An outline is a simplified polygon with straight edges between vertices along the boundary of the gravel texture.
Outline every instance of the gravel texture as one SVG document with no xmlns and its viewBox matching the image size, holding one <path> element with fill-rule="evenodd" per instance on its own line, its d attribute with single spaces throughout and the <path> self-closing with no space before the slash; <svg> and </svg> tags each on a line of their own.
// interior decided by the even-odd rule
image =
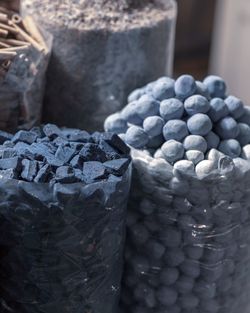
<svg viewBox="0 0 250 313">
<path fill-rule="evenodd" d="M 1 178 L 22 180 L 31 182 L 42 183 L 49 183 L 52 185 L 56 183 L 74 183 L 81 182 L 85 185 L 99 181 L 112 179 L 113 176 L 121 177 L 127 170 L 130 162 L 129 149 L 116 134 L 108 133 L 100 133 L 96 132 L 91 135 L 88 132 L 75 129 L 59 129 L 56 125 L 48 124 L 42 127 L 36 127 L 28 131 L 21 130 L 14 135 L 6 133 L 0 131 L 1 136 L 0 155 L 0 172 Z"/>
<path fill-rule="evenodd" d="M 89 130 L 102 129 L 102 123 L 109 114 L 125 106 L 127 94 L 137 87 L 142 86 L 147 82 L 167 73 L 171 73 L 176 8 L 173 1 L 166 1 L 167 5 L 163 6 L 159 1 L 97 1 L 52 1 L 24 0 L 22 6 L 22 13 L 31 13 L 54 37 L 54 45 L 52 57 L 48 72 L 48 79 L 45 98 L 44 121 L 49 122 L 54 122 L 62 126 L 85 128 Z"/>
</svg>

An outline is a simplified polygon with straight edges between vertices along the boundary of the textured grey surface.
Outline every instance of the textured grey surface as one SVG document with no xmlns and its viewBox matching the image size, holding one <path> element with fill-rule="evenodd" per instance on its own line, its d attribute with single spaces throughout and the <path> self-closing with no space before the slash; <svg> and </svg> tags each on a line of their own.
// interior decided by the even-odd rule
<svg viewBox="0 0 250 313">
<path fill-rule="evenodd" d="M 83 128 L 90 130 L 100 130 L 105 117 L 123 107 L 126 103 L 127 94 L 136 88 L 167 73 L 171 73 L 175 19 L 175 6 L 171 4 L 168 8 L 163 9 L 162 5 L 156 5 L 156 1 L 148 1 L 136 8 L 124 9 L 129 2 L 119 0 L 115 9 L 110 10 L 110 1 L 84 1 L 72 4 L 68 1 L 60 2 L 37 1 L 23 0 L 23 14 L 27 12 L 32 13 L 42 26 L 52 33 L 54 37 L 54 46 L 51 61 L 49 67 L 44 109 L 44 120 L 56 123 L 63 126 Z"/>
</svg>

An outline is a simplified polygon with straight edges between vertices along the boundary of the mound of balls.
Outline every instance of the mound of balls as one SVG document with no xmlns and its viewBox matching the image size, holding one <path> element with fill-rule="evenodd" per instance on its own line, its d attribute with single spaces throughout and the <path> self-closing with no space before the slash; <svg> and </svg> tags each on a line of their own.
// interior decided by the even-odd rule
<svg viewBox="0 0 250 313">
<path fill-rule="evenodd" d="M 165 77 L 133 92 L 129 97 L 129 104 L 120 112 L 108 117 L 105 123 L 105 130 L 115 131 L 133 148 L 131 153 L 134 166 L 134 172 L 128 214 L 126 247 L 121 306 L 124 312 L 139 313 L 228 313 L 248 312 L 250 292 L 250 269 L 249 265 L 250 245 L 250 167 L 249 163 L 250 153 L 250 108 L 246 107 L 238 98 L 226 94 L 226 83 L 219 77 L 209 76 L 202 82 L 196 81 L 189 75 L 184 75 L 175 80 Z"/>
<path fill-rule="evenodd" d="M 146 149 L 156 158 L 163 158 L 172 165 L 181 160 L 187 160 L 178 164 L 177 166 L 196 166 L 197 175 L 203 175 L 217 167 L 218 156 L 226 155 L 231 158 L 241 157 L 247 160 L 250 156 L 250 107 L 244 106 L 241 100 L 236 97 L 226 93 L 226 83 L 218 76 L 208 76 L 203 82 L 197 81 L 190 75 L 182 75 L 176 81 L 168 77 L 164 77 L 146 86 L 131 93 L 128 99 L 129 103 L 123 110 L 108 117 L 105 122 L 105 130 L 118 133 L 125 141 L 129 145 L 137 149 Z"/>
<path fill-rule="evenodd" d="M 38 183 L 48 183 L 52 184 L 57 183 L 67 184 L 79 182 L 87 184 L 108 180 L 110 181 L 119 179 L 126 171 L 130 162 L 129 149 L 121 139 L 116 134 L 106 133 L 95 133 L 91 135 L 85 131 L 72 129 L 59 129 L 56 125 L 48 124 L 43 127 L 36 127 L 28 131 L 21 130 L 14 135 L 0 131 L 0 178 L 5 179 L 15 179 Z"/>
</svg>

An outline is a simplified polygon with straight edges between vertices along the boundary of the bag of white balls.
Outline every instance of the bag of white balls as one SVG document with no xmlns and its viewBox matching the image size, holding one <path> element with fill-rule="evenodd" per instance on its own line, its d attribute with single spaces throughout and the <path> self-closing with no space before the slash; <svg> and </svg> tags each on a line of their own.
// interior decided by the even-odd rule
<svg viewBox="0 0 250 313">
<path fill-rule="evenodd" d="M 250 215 L 250 107 L 244 106 L 241 100 L 226 93 L 226 83 L 218 76 L 208 76 L 203 82 L 197 81 L 190 75 L 182 75 L 176 81 L 165 76 L 133 92 L 128 99 L 128 104 L 123 110 L 108 117 L 105 122 L 105 130 L 117 132 L 133 149 L 131 153 L 134 167 L 132 189 L 128 213 L 125 264 L 122 291 L 121 307 L 124 312 L 139 313 L 248 313 L 250 305 Z"/>
</svg>

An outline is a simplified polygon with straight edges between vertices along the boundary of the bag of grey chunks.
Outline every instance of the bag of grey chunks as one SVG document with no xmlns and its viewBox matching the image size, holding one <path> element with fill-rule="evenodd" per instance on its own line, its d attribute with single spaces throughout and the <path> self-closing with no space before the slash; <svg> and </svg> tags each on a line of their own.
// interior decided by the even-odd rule
<svg viewBox="0 0 250 313">
<path fill-rule="evenodd" d="M 135 92 L 129 96 L 129 104 L 121 111 L 109 117 L 105 123 L 105 130 L 116 131 L 132 148 L 133 175 L 131 193 L 128 209 L 126 249 L 121 299 L 121 312 L 140 313 L 248 313 L 250 308 L 250 135 L 250 110 L 237 98 L 226 94 L 226 83 L 218 76 L 209 76 L 202 82 L 195 81 L 190 75 L 184 75 L 175 80 L 164 77 Z"/>
<path fill-rule="evenodd" d="M 52 43 L 52 37 L 35 23 L 31 16 L 27 16 L 23 19 L 16 13 L 6 9 L 0 6 L 0 76 L 0 129 L 10 132 L 14 132 L 18 129 L 28 129 L 39 123 L 41 119 L 42 105 L 46 71 L 49 60 Z"/>
<path fill-rule="evenodd" d="M 54 125 L 47 125 L 42 128 L 35 128 L 30 131 L 20 131 L 13 136 L 2 132 L 0 151 L 0 227 L 1 231 L 0 246 L 0 312 L 38 313 L 36 312 L 57 313 L 71 312 L 92 313 L 117 313 L 122 270 L 126 220 L 126 206 L 130 183 L 130 165 L 129 149 L 117 135 L 105 133 L 95 133 L 91 135 L 83 131 L 65 129 L 61 130 Z"/>
</svg>

